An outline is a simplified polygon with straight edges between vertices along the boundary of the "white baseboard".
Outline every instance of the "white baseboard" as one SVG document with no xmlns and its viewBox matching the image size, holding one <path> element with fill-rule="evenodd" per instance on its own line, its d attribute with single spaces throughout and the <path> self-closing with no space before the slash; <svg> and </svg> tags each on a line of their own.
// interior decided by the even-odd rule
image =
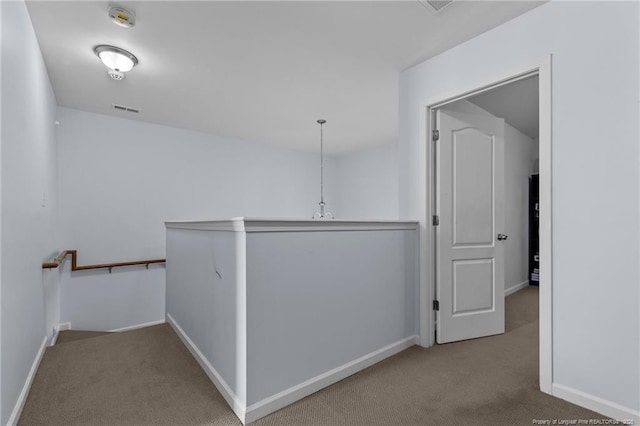
<svg viewBox="0 0 640 426">
<path fill-rule="evenodd" d="M 54 327 L 53 335 L 52 335 L 51 339 L 48 344 L 48 346 L 54 346 L 56 343 L 57 339 L 59 335 L 59 330 L 56 328 L 58 327 Z"/>
<path fill-rule="evenodd" d="M 71 322 L 64 322 L 66 323 L 61 323 L 54 326 L 53 330 L 53 334 L 49 343 L 48 342 L 48 346 L 53 346 L 56 344 L 60 331 L 71 330 Z"/>
<path fill-rule="evenodd" d="M 517 292 L 518 291 L 527 287 L 531 284 L 528 280 L 521 283 L 515 285 L 507 289 L 505 289 L 505 297 Z"/>
<path fill-rule="evenodd" d="M 123 332 L 152 326 L 162 324 L 166 322 L 165 320 L 159 320 L 155 321 L 129 326 L 116 329 L 108 330 L 106 331 L 109 332 Z"/>
<path fill-rule="evenodd" d="M 177 334 L 213 383 L 237 416 L 243 424 L 246 423 L 245 415 L 246 413 L 246 406 L 231 389 L 226 382 L 210 363 L 171 315 L 167 313 L 167 321 Z"/>
<path fill-rule="evenodd" d="M 19 395 L 13 410 L 7 424 L 12 426 L 17 424 L 18 421 L 21 414 L 35 376 L 47 346 L 48 338 L 45 336 L 33 362 L 25 383 Z"/>
<path fill-rule="evenodd" d="M 288 405 L 339 381 L 412 346 L 418 344 L 419 336 L 413 336 L 394 343 L 356 359 L 276 394 L 252 405 L 246 408 L 245 424 L 255 421 Z"/>
<path fill-rule="evenodd" d="M 167 313 L 167 320 L 222 395 L 243 424 L 251 423 L 288 405 L 358 372 L 368 367 L 408 348 L 418 343 L 418 336 L 412 336 L 382 348 L 285 390 L 247 407 L 229 387 L 225 381 L 186 334 L 171 315 Z"/>
<path fill-rule="evenodd" d="M 609 401 L 557 383 L 552 383 L 552 395 L 559 398 L 580 406 L 591 410 L 618 421 L 634 421 L 626 424 L 636 424 L 640 423 L 640 412 L 634 410 Z"/>
</svg>

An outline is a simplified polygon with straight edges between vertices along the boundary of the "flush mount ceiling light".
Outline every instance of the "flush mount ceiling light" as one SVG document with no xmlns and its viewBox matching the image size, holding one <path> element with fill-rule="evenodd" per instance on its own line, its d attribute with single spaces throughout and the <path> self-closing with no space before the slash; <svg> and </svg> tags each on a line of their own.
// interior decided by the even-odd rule
<svg viewBox="0 0 640 426">
<path fill-rule="evenodd" d="M 123 49 L 114 46 L 106 45 L 99 45 L 94 48 L 95 53 L 108 68 L 119 73 L 125 73 L 131 70 L 138 63 L 138 59 L 131 53 Z"/>
</svg>

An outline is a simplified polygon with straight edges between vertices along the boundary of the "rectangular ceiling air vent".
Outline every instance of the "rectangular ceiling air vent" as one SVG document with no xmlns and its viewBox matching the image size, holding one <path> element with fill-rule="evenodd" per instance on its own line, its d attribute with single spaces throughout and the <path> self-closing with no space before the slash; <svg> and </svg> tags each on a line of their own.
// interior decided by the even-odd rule
<svg viewBox="0 0 640 426">
<path fill-rule="evenodd" d="M 420 2 L 426 6 L 426 8 L 435 13 L 439 12 L 446 7 L 450 5 L 453 1 L 454 0 L 419 0 Z"/>
<path fill-rule="evenodd" d="M 125 106 L 116 104 L 112 104 L 112 107 L 117 110 L 129 112 L 134 113 L 139 113 L 140 109 Z"/>
</svg>

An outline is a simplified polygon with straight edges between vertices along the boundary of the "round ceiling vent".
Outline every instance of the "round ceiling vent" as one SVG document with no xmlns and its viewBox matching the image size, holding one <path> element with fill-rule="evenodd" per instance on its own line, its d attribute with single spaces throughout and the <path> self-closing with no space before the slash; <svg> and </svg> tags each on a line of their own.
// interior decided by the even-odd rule
<svg viewBox="0 0 640 426">
<path fill-rule="evenodd" d="M 114 80 L 119 81 L 124 79 L 125 77 L 124 73 L 118 71 L 112 70 L 108 70 L 108 75 Z"/>
<path fill-rule="evenodd" d="M 113 22 L 117 25 L 121 27 L 127 28 L 131 28 L 135 26 L 136 19 L 134 14 L 130 11 L 120 7 L 111 7 L 108 12 L 109 16 Z"/>
</svg>

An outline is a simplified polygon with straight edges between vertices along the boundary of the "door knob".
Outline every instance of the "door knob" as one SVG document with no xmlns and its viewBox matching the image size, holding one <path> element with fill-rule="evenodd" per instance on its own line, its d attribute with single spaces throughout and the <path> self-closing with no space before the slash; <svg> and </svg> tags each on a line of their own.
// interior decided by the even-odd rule
<svg viewBox="0 0 640 426">
<path fill-rule="evenodd" d="M 497 235 L 497 239 L 501 241 L 503 240 L 507 240 L 508 236 L 508 235 L 500 233 Z"/>
</svg>

